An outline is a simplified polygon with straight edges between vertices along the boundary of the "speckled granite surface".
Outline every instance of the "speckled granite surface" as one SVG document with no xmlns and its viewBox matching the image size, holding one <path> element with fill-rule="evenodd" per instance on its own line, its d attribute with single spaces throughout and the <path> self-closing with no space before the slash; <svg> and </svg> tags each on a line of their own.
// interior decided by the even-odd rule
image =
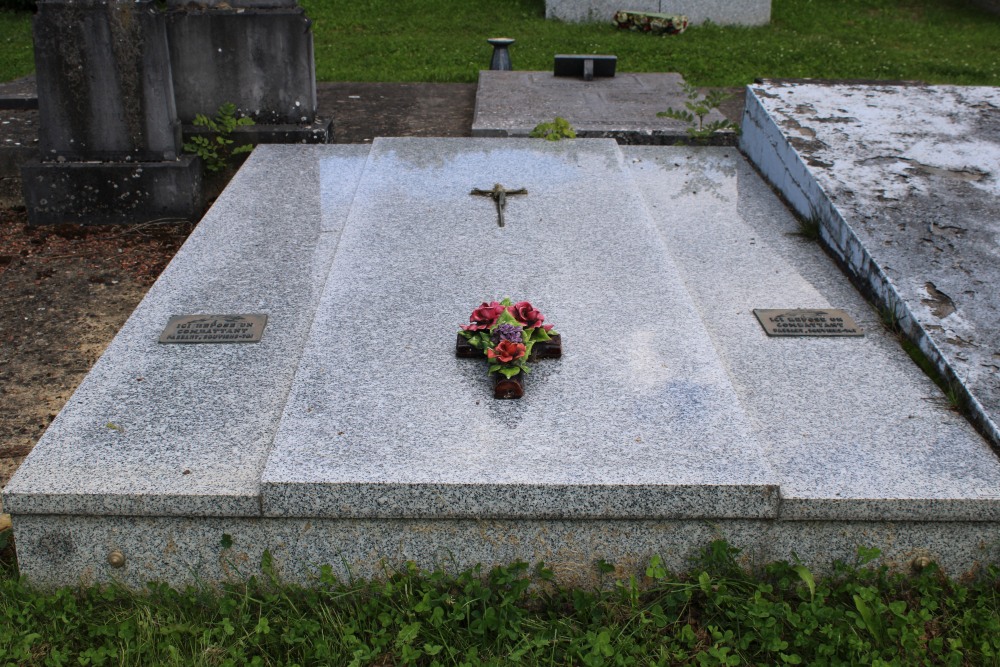
<svg viewBox="0 0 1000 667">
<path fill-rule="evenodd" d="M 533 140 L 378 139 L 372 149 L 263 478 L 263 505 L 266 516 L 524 517 L 774 517 L 778 505 L 772 477 L 691 299 L 610 139 L 558 144 Z M 506 297 L 533 302 L 564 337 L 564 357 L 534 364 L 521 401 L 494 401 L 484 362 L 454 357 L 456 329 L 483 300 Z M 506 227 L 498 227 L 494 202 L 468 192 L 498 182 L 530 191 L 507 202 Z"/>
<path fill-rule="evenodd" d="M 11 513 L 165 515 L 259 515 L 259 479 L 336 245 L 337 234 L 350 199 L 320 198 L 321 188 L 330 188 L 335 175 L 345 191 L 351 191 L 350 173 L 324 171 L 318 154 L 292 146 L 263 146 L 257 149 L 178 253 L 4 490 L 4 508 Z M 171 315 L 196 313 L 265 313 L 270 317 L 261 342 L 253 345 L 161 345 L 156 341 Z M 328 151 L 338 163 L 364 162 L 368 147 L 336 147 Z"/>
<path fill-rule="evenodd" d="M 674 571 L 688 570 L 691 558 L 713 540 L 724 539 L 741 550 L 740 560 L 747 565 L 762 565 L 775 560 L 791 560 L 793 554 L 817 575 L 832 572 L 835 560 L 854 563 L 860 547 L 881 549 L 880 563 L 906 570 L 915 557 L 931 557 L 949 574 L 957 575 L 1000 560 L 995 522 L 784 521 L 733 519 L 715 521 L 677 520 L 497 520 L 317 519 L 295 518 L 76 517 L 24 515 L 15 524 L 21 574 L 38 586 L 115 581 L 140 589 L 150 580 L 169 581 L 175 586 L 242 580 L 259 573 L 264 549 L 271 553 L 275 573 L 284 581 L 314 583 L 323 564 L 341 579 L 382 577 L 410 561 L 423 568 L 441 568 L 455 573 L 482 563 L 485 569 L 521 560 L 533 564 L 544 562 L 562 584 L 592 587 L 610 580 L 597 572 L 597 559 L 616 565 L 615 578 L 641 577 L 652 556 L 659 555 L 664 565 Z M 120 570 L 108 565 L 107 556 L 117 550 L 126 558 Z M 231 546 L 223 547 L 223 535 L 230 536 Z"/>
<path fill-rule="evenodd" d="M 116 578 L 135 586 L 147 579 L 216 581 L 253 573 L 266 547 L 284 576 L 305 582 L 322 562 L 350 568 L 355 575 L 377 574 L 380 560 L 460 567 L 544 558 L 565 581 L 592 582 L 595 557 L 617 562 L 627 575 L 659 552 L 673 568 L 714 537 L 725 537 L 759 561 L 796 555 L 817 569 L 874 545 L 895 565 L 927 553 L 955 573 L 995 559 L 1000 467 L 983 439 L 945 406 L 936 387 L 914 368 L 876 316 L 817 246 L 793 236 L 795 221 L 751 167 L 731 148 L 620 148 L 607 139 L 552 143 L 517 140 L 392 139 L 367 146 L 260 147 L 183 248 L 3 493 L 14 520 L 22 573 L 44 585 Z M 454 331 L 480 301 L 507 295 L 532 300 L 564 334 L 564 358 L 537 362 L 521 401 L 494 401 L 481 361 L 453 357 Z M 160 346 L 155 342 L 169 315 L 192 312 L 267 312 L 271 321 L 258 345 Z M 862 339 L 767 339 L 751 312 L 752 308 L 822 306 L 846 308 L 867 333 Z M 508 203 L 506 228 L 498 228 L 493 202 L 467 193 L 497 182 L 530 190 Z M 105 560 L 115 548 L 126 554 L 125 570 L 111 570 Z M 224 533 L 234 537 L 232 549 L 219 545 Z"/>
<path fill-rule="evenodd" d="M 796 236 L 799 224 L 734 148 L 631 148 L 627 149 L 628 164 L 698 307 L 769 461 L 780 480 L 782 519 L 921 520 L 1000 520 L 1000 461 L 965 419 L 951 409 L 941 392 L 902 351 L 896 338 L 882 327 L 878 313 L 864 301 L 817 244 Z M 866 332 L 864 338 L 769 338 L 752 315 L 752 308 L 846 308 Z"/>
</svg>

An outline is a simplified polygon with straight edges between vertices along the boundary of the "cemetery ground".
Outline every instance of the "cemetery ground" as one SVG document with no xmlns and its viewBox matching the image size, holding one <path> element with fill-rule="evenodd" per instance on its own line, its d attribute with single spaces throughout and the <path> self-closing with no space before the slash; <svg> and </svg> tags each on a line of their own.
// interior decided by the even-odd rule
<svg viewBox="0 0 1000 667">
<path fill-rule="evenodd" d="M 140 595 L 115 587 L 38 592 L 18 581 L 9 531 L 0 535 L 0 659 L 9 664 L 507 664 L 876 664 L 997 664 L 1000 647 L 1000 572 L 986 566 L 961 580 L 947 580 L 931 562 L 908 574 L 864 567 L 877 555 L 866 550 L 822 580 L 797 562 L 774 564 L 748 573 L 726 543 L 713 543 L 680 575 L 670 574 L 654 558 L 640 580 L 606 581 L 606 588 L 590 591 L 560 588 L 544 567 L 517 563 L 489 572 L 442 573 L 390 572 L 383 581 L 339 581 L 323 570 L 309 589 L 279 583 L 266 551 L 261 562 L 244 566 L 262 574 L 245 584 L 178 591 L 156 584 Z M 6 208 L 0 216 L 0 454 L 12 467 L 24 456 L 190 231 L 190 225 L 163 221 L 131 228 L 27 227 L 23 211 Z M 375 135 L 460 136 L 467 134 L 472 88 L 462 84 L 439 88 L 426 84 L 338 84 L 333 98 L 339 143 L 362 143 Z M 938 59 L 941 69 L 923 79 L 988 84 L 991 73 L 947 54 Z M 930 3 L 915 3 L 913 13 L 939 22 Z M 517 9 L 537 13 L 538 2 L 513 2 Z M 837 61 L 835 54 L 815 48 L 821 61 Z M 595 562 L 595 571 L 608 572 L 609 563 Z M 995 47 L 980 50 L 995 60 Z M 980 34 L 970 28 L 970 45 Z M 435 69 L 424 78 L 444 77 Z"/>
<path fill-rule="evenodd" d="M 321 570 L 314 585 L 306 588 L 277 583 L 266 553 L 259 567 L 264 576 L 219 590 L 203 587 L 179 591 L 155 584 L 139 595 L 118 587 L 83 587 L 42 593 L 18 581 L 10 543 L 5 545 L 0 578 L 0 657 L 12 664 L 375 664 L 840 664 L 996 664 L 1000 643 L 1000 592 L 997 569 L 988 567 L 961 580 L 949 580 L 932 564 L 913 574 L 864 567 L 876 554 L 864 551 L 829 577 L 820 578 L 798 563 L 779 563 L 748 573 L 725 543 L 713 543 L 682 574 L 671 574 L 653 559 L 640 579 L 607 582 L 603 590 L 583 590 L 558 587 L 544 567 L 517 563 L 489 572 L 442 573 L 396 572 L 379 581 L 337 581 Z M 26 229 L 22 212 L 10 211 L 4 217 L 2 247 L 13 250 L 0 278 L 0 290 L 36 296 L 13 304 L 1 323 L 19 330 L 20 351 L 37 366 L 22 377 L 41 396 L 78 382 L 184 237 L 186 227 L 164 224 L 130 229 L 55 227 L 42 230 Z M 346 84 L 325 103 L 342 105 L 340 141 L 366 142 L 374 123 L 383 134 L 468 132 L 472 96 L 466 86 Z M 444 123 L 434 107 L 451 108 L 455 120 Z M 46 355 L 70 372 L 39 362 Z M 32 304 L 51 288 L 59 294 Z M 605 572 L 611 564 L 595 562 L 595 571 Z"/>
</svg>

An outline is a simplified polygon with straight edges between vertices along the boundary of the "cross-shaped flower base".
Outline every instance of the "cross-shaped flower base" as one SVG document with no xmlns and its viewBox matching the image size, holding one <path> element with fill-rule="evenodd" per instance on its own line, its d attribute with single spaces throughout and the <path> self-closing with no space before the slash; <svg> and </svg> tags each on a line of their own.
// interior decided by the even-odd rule
<svg viewBox="0 0 1000 667">
<path fill-rule="evenodd" d="M 524 391 L 524 378 L 529 369 L 526 363 L 541 359 L 562 357 L 561 336 L 549 325 L 543 324 L 545 317 L 527 301 L 515 303 L 506 298 L 499 302 L 484 302 L 470 315 L 470 324 L 462 326 L 457 336 L 455 356 L 463 358 L 485 356 L 490 364 L 489 372 L 494 382 L 494 397 L 498 399 L 522 398 Z"/>
</svg>

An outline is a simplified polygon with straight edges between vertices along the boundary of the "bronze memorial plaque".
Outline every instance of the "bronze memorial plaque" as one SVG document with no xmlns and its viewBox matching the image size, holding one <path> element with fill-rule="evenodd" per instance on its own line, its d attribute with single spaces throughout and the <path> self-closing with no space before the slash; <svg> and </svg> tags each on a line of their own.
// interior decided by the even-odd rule
<svg viewBox="0 0 1000 667">
<path fill-rule="evenodd" d="M 838 309 L 754 309 L 754 313 L 768 336 L 823 336 L 827 337 L 860 336 L 864 335 L 856 323 L 844 310 Z"/>
<path fill-rule="evenodd" d="M 182 343 L 213 343 L 217 344 L 240 343 L 256 343 L 260 341 L 267 322 L 267 314 L 251 314 L 217 315 L 204 314 L 202 315 L 182 315 L 172 316 L 159 339 L 159 343 L 167 344 Z"/>
</svg>

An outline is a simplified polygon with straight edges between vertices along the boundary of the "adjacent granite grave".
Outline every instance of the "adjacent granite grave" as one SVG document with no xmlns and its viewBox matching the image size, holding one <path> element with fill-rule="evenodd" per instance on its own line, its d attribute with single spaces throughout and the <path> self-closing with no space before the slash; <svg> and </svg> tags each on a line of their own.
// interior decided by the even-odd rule
<svg viewBox="0 0 1000 667">
<path fill-rule="evenodd" d="M 771 0 L 631 0 L 625 3 L 607 0 L 546 0 L 546 18 L 575 22 L 609 22 L 616 11 L 625 10 L 686 15 L 693 24 L 709 21 L 722 25 L 765 25 L 770 22 Z"/>
<path fill-rule="evenodd" d="M 21 572 L 39 585 L 116 579 L 134 587 L 153 577 L 178 584 L 249 576 L 267 548 L 281 577 L 306 582 L 325 563 L 341 576 L 377 576 L 382 561 L 454 568 L 542 560 L 566 583 L 594 584 L 596 558 L 616 563 L 622 576 L 637 572 L 656 553 L 675 569 L 710 539 L 726 538 L 754 562 L 797 555 L 819 572 L 863 546 L 880 548 L 891 565 L 928 555 L 956 574 L 999 556 L 1000 463 L 985 441 L 951 409 L 819 248 L 789 235 L 797 222 L 733 148 L 621 148 L 611 141 L 380 139 L 368 146 L 260 147 L 153 288 L 4 491 L 4 507 L 13 515 Z M 531 300 L 557 324 L 565 342 L 560 362 L 534 365 L 523 400 L 495 401 L 483 366 L 454 357 L 455 331 L 480 301 L 507 295 Z M 258 312 L 269 317 L 259 344 L 162 345 L 157 340 L 172 315 Z M 756 308 L 844 308 L 865 332 L 864 337 L 770 338 L 751 312 Z M 502 229 L 492 202 L 468 192 L 497 183 L 529 192 L 509 200 Z"/>
<path fill-rule="evenodd" d="M 580 137 L 617 139 L 622 144 L 671 144 L 688 141 L 687 122 L 656 116 L 670 107 L 683 109 L 686 100 L 683 77 L 674 73 L 618 73 L 612 77 L 597 77 L 592 82 L 573 77 L 557 77 L 551 72 L 519 71 L 480 71 L 472 131 L 476 137 L 527 137 L 539 123 L 550 122 L 557 116 L 567 119 Z M 725 120 L 717 110 L 712 110 L 705 120 L 709 122 Z M 736 140 L 733 132 L 725 132 L 715 139 L 723 142 Z"/>
<path fill-rule="evenodd" d="M 949 86 L 846 84 L 771 81 L 749 87 L 741 147 L 803 217 L 819 223 L 822 240 L 922 350 L 969 405 L 978 427 L 1000 447 L 1000 316 L 996 288 L 1000 281 L 1000 89 Z"/>
</svg>

